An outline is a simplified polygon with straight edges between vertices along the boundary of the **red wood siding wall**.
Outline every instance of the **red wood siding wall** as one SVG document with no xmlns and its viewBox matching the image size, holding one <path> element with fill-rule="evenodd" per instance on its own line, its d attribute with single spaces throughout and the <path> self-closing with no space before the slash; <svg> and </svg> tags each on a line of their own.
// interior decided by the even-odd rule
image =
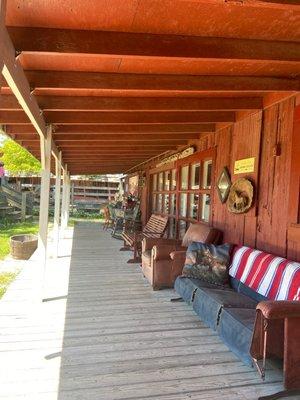
<svg viewBox="0 0 300 400">
<path fill-rule="evenodd" d="M 208 134 L 195 143 L 198 151 L 203 151 L 216 146 L 217 152 L 215 167 L 215 183 L 222 169 L 226 166 L 229 171 L 233 182 L 240 177 L 247 177 L 253 182 L 255 190 L 255 204 L 247 214 L 235 215 L 227 211 L 227 205 L 221 203 L 215 191 L 213 198 L 212 217 L 213 225 L 224 232 L 224 240 L 230 242 L 244 244 L 300 261 L 300 225 L 295 225 L 295 221 L 291 221 L 291 207 L 297 207 L 295 203 L 299 201 L 300 173 L 299 154 L 300 144 L 300 122 L 294 127 L 295 98 L 291 98 L 249 116 L 244 119 L 218 131 L 214 134 Z M 244 174 L 234 175 L 234 161 L 251 157 L 255 157 L 255 171 L 250 174 Z M 290 194 L 290 186 L 299 186 L 293 191 L 295 200 L 289 203 Z M 291 168 L 299 170 L 292 180 L 291 178 Z M 292 159 L 292 148 L 296 148 Z M 143 200 L 146 204 L 146 197 L 144 193 Z M 149 182 L 147 178 L 147 185 L 149 190 Z"/>
<path fill-rule="evenodd" d="M 250 116 L 245 119 L 219 131 L 215 135 L 215 144 L 217 148 L 216 171 L 216 179 L 224 166 L 228 168 L 233 182 L 240 177 L 247 177 L 254 183 L 256 200 L 254 206 L 247 214 L 235 215 L 228 212 L 226 204 L 222 204 L 216 195 L 213 207 L 213 224 L 224 231 L 224 240 L 235 243 L 241 243 L 283 256 L 291 256 L 300 261 L 300 245 L 296 246 L 294 242 L 288 243 L 289 213 L 289 192 L 294 106 L 294 99 L 290 99 L 271 107 L 259 113 Z M 256 157 L 255 169 L 254 173 L 246 175 L 233 175 L 235 160 L 246 158 Z M 205 139 L 198 145 L 201 149 Z M 289 251 L 289 246 L 293 246 L 293 251 Z M 273 154 L 277 148 L 277 155 Z"/>
</svg>

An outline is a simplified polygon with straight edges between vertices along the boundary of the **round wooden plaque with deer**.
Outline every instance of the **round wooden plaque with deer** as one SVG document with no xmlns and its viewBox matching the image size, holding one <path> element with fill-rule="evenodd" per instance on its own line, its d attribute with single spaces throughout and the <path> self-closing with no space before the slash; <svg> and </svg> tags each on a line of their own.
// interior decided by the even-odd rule
<svg viewBox="0 0 300 400">
<path fill-rule="evenodd" d="M 238 214 L 245 213 L 251 208 L 253 200 L 253 185 L 249 180 L 244 178 L 240 178 L 232 184 L 229 194 L 227 204 L 228 210 L 233 213 Z"/>
</svg>

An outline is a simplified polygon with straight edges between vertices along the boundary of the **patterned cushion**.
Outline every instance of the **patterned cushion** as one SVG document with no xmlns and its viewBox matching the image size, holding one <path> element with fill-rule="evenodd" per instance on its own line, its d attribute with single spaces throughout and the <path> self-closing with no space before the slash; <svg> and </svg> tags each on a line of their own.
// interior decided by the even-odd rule
<svg viewBox="0 0 300 400">
<path fill-rule="evenodd" d="M 237 279 L 253 290 L 271 300 L 300 300 L 300 263 L 295 262 L 244 246 L 238 246 L 235 250 L 229 272 L 230 276 Z"/>
<path fill-rule="evenodd" d="M 218 246 L 196 242 L 190 244 L 186 253 L 186 262 L 182 272 L 183 276 L 199 279 L 210 283 L 222 285 L 228 283 L 228 268 L 230 257 L 230 253 L 231 245 L 225 244 Z"/>
</svg>

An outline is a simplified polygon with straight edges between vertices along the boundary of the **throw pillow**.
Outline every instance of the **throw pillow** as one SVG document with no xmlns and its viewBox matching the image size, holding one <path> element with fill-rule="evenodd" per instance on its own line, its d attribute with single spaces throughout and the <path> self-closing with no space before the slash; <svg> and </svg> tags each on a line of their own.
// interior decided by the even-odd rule
<svg viewBox="0 0 300 400">
<path fill-rule="evenodd" d="M 214 284 L 223 285 L 227 284 L 229 275 L 228 270 L 230 259 L 230 254 L 232 246 L 229 244 L 225 244 L 217 246 L 212 244 L 206 244 L 198 242 L 194 242 L 189 245 L 186 255 L 186 259 L 182 274 L 184 276 L 197 279 Z"/>
</svg>

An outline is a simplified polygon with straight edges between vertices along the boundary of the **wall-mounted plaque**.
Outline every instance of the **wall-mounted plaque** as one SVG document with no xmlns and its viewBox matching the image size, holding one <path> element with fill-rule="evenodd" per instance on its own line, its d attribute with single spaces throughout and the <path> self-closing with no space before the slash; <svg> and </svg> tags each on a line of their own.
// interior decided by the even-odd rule
<svg viewBox="0 0 300 400">
<path fill-rule="evenodd" d="M 180 152 L 172 155 L 163 159 L 157 164 L 156 163 L 156 167 L 159 167 L 165 164 L 166 164 L 177 161 L 179 159 L 181 159 L 193 154 L 195 152 L 195 148 L 192 146 Z"/>
<path fill-rule="evenodd" d="M 220 174 L 220 175 L 217 182 L 217 191 L 221 202 L 224 203 L 226 202 L 230 189 L 231 185 L 231 181 L 230 176 L 226 167 L 224 167 Z"/>
<path fill-rule="evenodd" d="M 251 158 L 243 159 L 235 161 L 234 168 L 234 174 L 250 173 L 254 172 L 255 164 L 255 157 L 253 157 Z"/>
</svg>

